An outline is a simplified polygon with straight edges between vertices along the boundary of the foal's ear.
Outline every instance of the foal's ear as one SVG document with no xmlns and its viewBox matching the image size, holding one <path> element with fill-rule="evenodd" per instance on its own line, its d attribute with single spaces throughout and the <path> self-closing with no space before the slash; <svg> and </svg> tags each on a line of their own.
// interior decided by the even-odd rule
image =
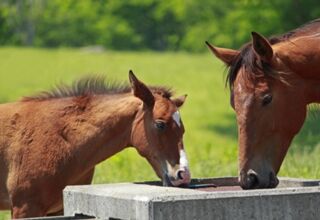
<svg viewBox="0 0 320 220">
<path fill-rule="evenodd" d="M 172 100 L 177 107 L 180 108 L 184 103 L 187 97 L 187 95 L 182 95 L 184 96 L 181 96 Z"/>
<path fill-rule="evenodd" d="M 252 32 L 252 41 L 254 52 L 263 60 L 267 62 L 271 61 L 271 60 L 273 56 L 273 50 L 271 45 L 267 39 L 261 35 L 255 32 Z"/>
<path fill-rule="evenodd" d="M 130 69 L 129 74 L 129 79 L 132 89 L 134 96 L 135 96 L 143 101 L 148 107 L 152 107 L 153 106 L 155 101 L 152 93 L 146 85 L 139 80 L 138 79 Z"/>
<path fill-rule="evenodd" d="M 239 51 L 225 48 L 221 48 L 212 46 L 209 42 L 205 41 L 207 42 L 205 42 L 208 47 L 214 55 L 222 61 L 228 66 L 230 66 L 232 63 L 234 59 L 239 53 Z"/>
</svg>

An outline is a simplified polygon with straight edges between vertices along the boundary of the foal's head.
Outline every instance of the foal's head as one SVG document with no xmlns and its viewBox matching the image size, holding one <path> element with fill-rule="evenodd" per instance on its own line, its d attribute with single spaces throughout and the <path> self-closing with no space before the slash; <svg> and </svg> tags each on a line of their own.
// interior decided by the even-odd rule
<svg viewBox="0 0 320 220">
<path fill-rule="evenodd" d="M 188 162 L 184 148 L 183 139 L 184 127 L 179 114 L 179 109 L 184 103 L 186 96 L 184 96 L 174 99 L 170 98 L 170 92 L 164 89 L 158 88 L 149 88 L 143 83 L 136 78 L 130 70 L 129 77 L 132 88 L 133 94 L 141 100 L 141 107 L 137 113 L 133 126 L 131 141 L 133 145 L 141 155 L 147 159 L 152 166 L 156 173 L 162 180 L 164 185 L 178 186 L 190 183 L 190 174 L 188 166 Z"/>
<path fill-rule="evenodd" d="M 236 112 L 238 128 L 239 152 L 239 180 L 241 185 L 244 189 L 257 188 L 271 188 L 277 186 L 278 180 L 276 176 L 292 140 L 295 135 L 301 128 L 306 115 L 306 100 L 304 94 L 305 88 L 303 88 L 301 80 L 294 72 L 287 67 L 281 58 L 281 52 L 265 38 L 259 34 L 252 32 L 252 42 L 244 46 L 241 51 L 214 47 L 208 44 L 211 51 L 229 67 L 228 81 L 231 91 L 231 105 Z"/>
</svg>

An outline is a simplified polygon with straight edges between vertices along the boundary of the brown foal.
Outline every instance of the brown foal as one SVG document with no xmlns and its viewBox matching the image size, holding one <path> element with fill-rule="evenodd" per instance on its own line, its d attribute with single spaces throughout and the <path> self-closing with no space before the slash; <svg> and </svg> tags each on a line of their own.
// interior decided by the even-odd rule
<svg viewBox="0 0 320 220">
<path fill-rule="evenodd" d="M 62 191 L 66 185 L 85 184 L 90 184 L 93 176 L 95 165 L 129 146 L 136 148 L 140 155 L 146 158 L 165 185 L 179 186 L 190 182 L 190 174 L 183 142 L 184 127 L 179 114 L 179 109 L 184 103 L 186 95 L 172 100 L 170 90 L 160 87 L 148 87 L 136 78 L 130 70 L 129 77 L 131 86 L 120 84 L 112 84 L 106 85 L 101 78 L 87 78 L 74 83 L 72 87 L 61 86 L 50 92 L 43 92 L 37 96 L 25 98 L 19 102 L 0 104 L 0 210 L 11 209 L 13 218 L 44 216 L 52 213 L 56 213 L 62 210 Z"/>
</svg>

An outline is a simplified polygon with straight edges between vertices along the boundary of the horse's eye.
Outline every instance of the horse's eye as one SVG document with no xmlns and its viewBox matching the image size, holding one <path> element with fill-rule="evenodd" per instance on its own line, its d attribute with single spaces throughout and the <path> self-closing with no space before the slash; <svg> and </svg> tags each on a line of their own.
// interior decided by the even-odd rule
<svg viewBox="0 0 320 220">
<path fill-rule="evenodd" d="M 158 120 L 156 121 L 155 122 L 155 127 L 159 130 L 164 130 L 166 126 L 166 123 L 163 121 Z"/>
<path fill-rule="evenodd" d="M 271 94 L 267 94 L 263 96 L 262 102 L 262 106 L 265 106 L 271 103 L 272 99 L 273 98 Z"/>
</svg>

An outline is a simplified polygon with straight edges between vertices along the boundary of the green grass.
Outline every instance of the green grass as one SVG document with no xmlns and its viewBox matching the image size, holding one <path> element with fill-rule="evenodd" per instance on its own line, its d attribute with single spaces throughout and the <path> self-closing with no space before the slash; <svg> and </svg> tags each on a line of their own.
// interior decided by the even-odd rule
<svg viewBox="0 0 320 220">
<path fill-rule="evenodd" d="M 173 53 L 139 52 L 121 52 L 89 53 L 79 49 L 56 49 L 52 50 L 20 48 L 0 48 L 0 102 L 14 101 L 23 96 L 33 94 L 34 92 L 51 88 L 54 84 L 62 81 L 68 83 L 82 75 L 95 74 L 102 74 L 114 79 L 127 81 L 129 68 L 133 70 L 139 78 L 148 84 L 172 86 L 178 95 L 188 94 L 187 100 L 181 111 L 182 118 L 186 128 L 185 140 L 186 150 L 188 154 L 193 177 L 208 177 L 237 175 L 237 132 L 234 112 L 229 106 L 229 98 L 228 89 L 224 89 L 224 66 L 209 53 L 201 54 Z M 308 118 L 302 131 L 296 138 L 281 169 L 280 176 L 286 176 L 312 178 L 320 178 L 320 142 L 319 138 L 320 128 L 320 118 Z M 136 153 L 134 149 L 127 149 L 97 166 L 93 183 L 101 183 L 125 181 L 140 181 L 157 179 L 147 162 Z M 0 212 L 0 219 L 9 217 L 5 214 Z"/>
</svg>

